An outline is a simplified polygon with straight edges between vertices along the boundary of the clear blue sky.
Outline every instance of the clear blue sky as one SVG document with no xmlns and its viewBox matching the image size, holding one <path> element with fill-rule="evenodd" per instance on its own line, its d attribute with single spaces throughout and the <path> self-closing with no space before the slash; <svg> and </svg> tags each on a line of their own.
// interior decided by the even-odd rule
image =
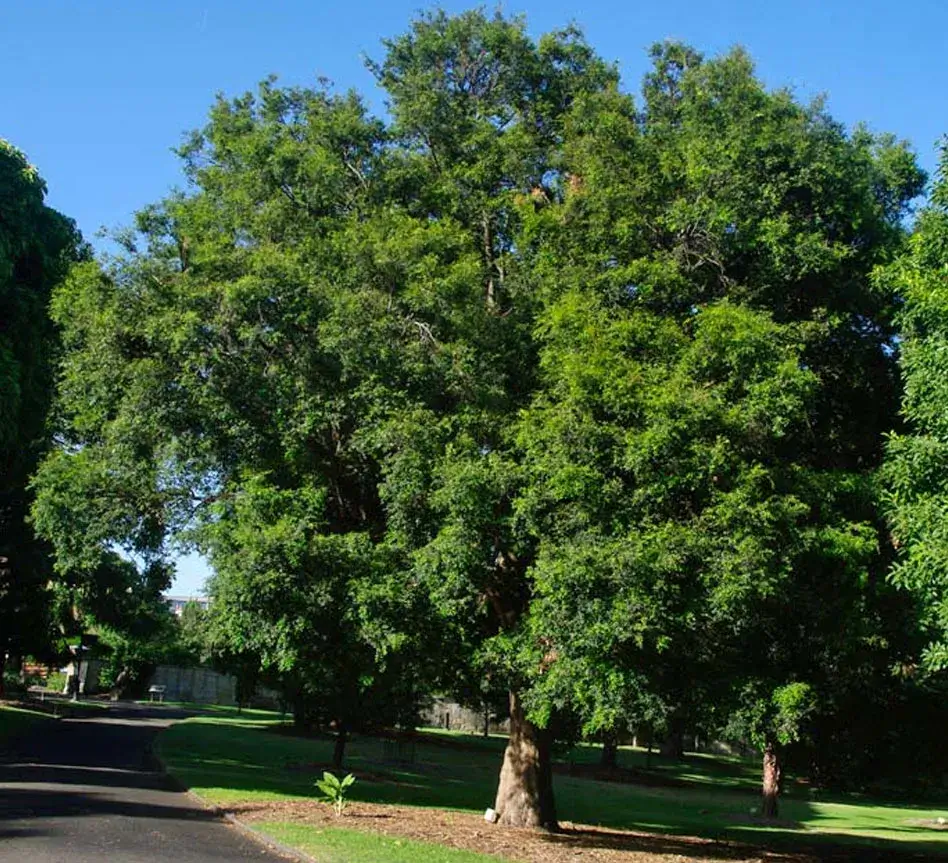
<svg viewBox="0 0 948 863">
<path fill-rule="evenodd" d="M 378 112 L 385 106 L 360 58 L 381 55 L 380 38 L 399 34 L 422 3 L 417 0 L 351 0 L 331 3 L 300 0 L 194 0 L 0 0 L 0 135 L 22 149 L 47 180 L 50 204 L 75 219 L 89 239 L 101 227 L 125 224 L 132 212 L 182 181 L 172 151 L 185 131 L 200 125 L 216 92 L 238 94 L 272 72 L 289 84 L 306 83 L 323 74 L 342 88 L 357 87 Z M 650 43 L 667 38 L 683 39 L 709 55 L 739 43 L 750 51 L 764 80 L 771 86 L 791 86 L 802 98 L 825 92 L 831 113 L 848 125 L 864 120 L 875 130 L 890 131 L 913 142 L 926 169 L 934 169 L 936 139 L 948 129 L 948 64 L 944 59 L 948 29 L 948 3 L 936 0 L 896 3 L 889 0 L 650 0 L 593 0 L 581 5 L 557 0 L 518 0 L 501 4 L 505 12 L 524 13 L 534 35 L 575 20 L 602 56 L 618 62 L 628 89 L 638 92 Z M 199 589 L 206 571 L 198 559 L 184 560 L 175 590 L 188 594 Z M 477 4 L 443 2 L 443 9 L 457 11 Z"/>
</svg>

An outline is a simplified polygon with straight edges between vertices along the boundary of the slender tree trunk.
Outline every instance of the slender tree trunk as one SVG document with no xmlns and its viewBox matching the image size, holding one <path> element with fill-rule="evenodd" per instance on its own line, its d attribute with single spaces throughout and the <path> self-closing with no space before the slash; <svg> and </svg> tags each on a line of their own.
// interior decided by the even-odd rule
<svg viewBox="0 0 948 863">
<path fill-rule="evenodd" d="M 490 709 L 489 705 L 485 701 L 484 707 L 484 711 L 483 734 L 484 738 L 488 738 L 490 733 Z"/>
<path fill-rule="evenodd" d="M 777 751 L 773 742 L 768 742 L 765 747 L 763 757 L 762 805 L 761 813 L 764 818 L 772 819 L 778 816 L 778 797 L 780 792 L 781 776 L 781 767 Z"/>
<path fill-rule="evenodd" d="M 552 782 L 551 755 L 550 750 L 551 736 L 548 730 L 539 728 L 527 720 L 517 693 L 510 692 L 510 732 L 505 754 L 494 808 L 499 816 L 499 823 L 507 826 L 558 829 Z"/>
<path fill-rule="evenodd" d="M 615 768 L 617 765 L 617 756 L 618 744 L 616 735 L 612 733 L 604 734 L 603 745 L 600 765 L 605 768 Z"/>
<path fill-rule="evenodd" d="M 295 691 L 292 696 L 293 718 L 294 726 L 299 729 L 304 729 L 308 728 L 307 706 L 305 697 L 301 691 Z"/>
<path fill-rule="evenodd" d="M 341 769 L 343 764 L 344 756 L 347 740 L 347 731 L 344 724 L 339 723 L 334 746 L 332 760 L 332 764 L 335 769 Z"/>
<path fill-rule="evenodd" d="M 483 246 L 483 253 L 485 264 L 487 270 L 486 301 L 487 307 L 492 310 L 496 303 L 494 282 L 492 270 L 493 268 L 493 242 L 489 215 L 485 212 L 482 216 Z"/>
<path fill-rule="evenodd" d="M 0 699 L 5 695 L 4 677 L 6 662 L 6 653 L 0 648 Z"/>
<path fill-rule="evenodd" d="M 663 757 L 672 758 L 678 760 L 682 758 L 684 753 L 684 737 L 683 733 L 682 722 L 677 715 L 673 715 L 670 721 L 667 734 L 660 747 L 660 753 Z"/>
</svg>

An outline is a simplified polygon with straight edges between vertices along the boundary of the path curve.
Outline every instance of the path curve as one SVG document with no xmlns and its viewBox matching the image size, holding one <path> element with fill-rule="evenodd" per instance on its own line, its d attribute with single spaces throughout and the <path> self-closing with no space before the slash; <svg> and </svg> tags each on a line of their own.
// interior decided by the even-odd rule
<svg viewBox="0 0 948 863">
<path fill-rule="evenodd" d="M 224 861 L 255 861 L 259 863 L 286 863 L 286 858 L 248 838 L 178 788 L 153 757 L 152 744 L 158 732 L 186 714 L 169 710 L 128 704 L 108 709 L 101 717 L 62 720 L 40 725 L 37 730 L 16 742 L 0 758 L 0 861 L 23 861 L 27 863 L 147 863 L 170 860 L 179 863 L 220 863 Z"/>
</svg>

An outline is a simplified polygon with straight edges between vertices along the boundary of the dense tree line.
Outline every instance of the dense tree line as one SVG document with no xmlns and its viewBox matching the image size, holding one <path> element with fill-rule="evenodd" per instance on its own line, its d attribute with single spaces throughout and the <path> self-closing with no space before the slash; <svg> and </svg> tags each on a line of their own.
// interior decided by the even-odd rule
<svg viewBox="0 0 948 863">
<path fill-rule="evenodd" d="M 45 204 L 46 187 L 36 170 L 16 148 L 0 138 L 0 695 L 3 690 L 3 674 L 8 654 L 18 658 L 29 652 L 47 655 L 52 631 L 50 581 L 52 566 L 49 546 L 37 539 L 27 521 L 30 504 L 29 479 L 51 441 L 46 421 L 52 395 L 57 346 L 56 332 L 47 312 L 53 288 L 64 278 L 70 264 L 86 254 L 74 223 Z"/>
<path fill-rule="evenodd" d="M 656 45 L 639 101 L 572 27 L 531 40 L 522 21 L 474 13 L 422 15 L 369 66 L 388 98 L 389 118 L 373 118 L 357 94 L 263 83 L 256 93 L 215 102 L 208 122 L 178 149 L 190 187 L 140 212 L 112 258 L 75 264 L 49 307 L 62 342 L 55 421 L 59 441 L 36 473 L 34 519 L 66 584 L 93 597 L 118 548 L 140 561 L 138 595 L 153 596 L 167 575 L 164 561 L 183 544 L 201 548 L 214 567 L 207 645 L 220 662 L 281 685 L 300 723 L 335 727 L 340 761 L 348 730 L 412 722 L 419 697 L 435 688 L 488 698 L 507 691 L 511 730 L 494 807 L 506 825 L 556 825 L 550 755 L 555 738 L 615 734 L 646 723 L 673 741 L 687 730 L 754 741 L 764 756 L 764 814 L 775 815 L 784 756 L 819 779 L 847 785 L 879 778 L 872 750 L 891 763 L 906 752 L 888 720 L 920 715 L 939 699 L 935 677 L 916 662 L 929 633 L 945 627 L 940 517 L 943 488 L 940 350 L 946 200 L 942 182 L 909 241 L 906 220 L 926 181 L 909 147 L 889 136 L 842 128 L 823 107 L 764 87 L 743 51 L 708 59 L 680 43 Z M 900 418 L 900 355 L 907 384 L 906 416 Z M 903 560 L 887 580 L 894 557 L 886 511 Z M 945 657 L 935 638 L 928 669 Z"/>
</svg>

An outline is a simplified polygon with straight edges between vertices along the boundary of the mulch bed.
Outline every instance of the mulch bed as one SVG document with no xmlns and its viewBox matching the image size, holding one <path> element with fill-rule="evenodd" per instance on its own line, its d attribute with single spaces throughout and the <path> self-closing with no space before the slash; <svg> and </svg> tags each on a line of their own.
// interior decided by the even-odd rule
<svg viewBox="0 0 948 863">
<path fill-rule="evenodd" d="M 311 801 L 254 802 L 227 807 L 241 819 L 249 823 L 265 821 L 292 822 L 324 827 L 336 826 L 435 843 L 443 846 L 494 855 L 522 863 L 705 863 L 709 861 L 734 861 L 738 863 L 811 863 L 824 858 L 804 854 L 768 851 L 739 844 L 706 839 L 655 834 L 563 823 L 562 832 L 554 834 L 538 831 L 508 828 L 488 824 L 479 816 L 468 813 L 379 804 L 352 803 L 342 818 L 336 818 L 327 806 Z"/>
</svg>

